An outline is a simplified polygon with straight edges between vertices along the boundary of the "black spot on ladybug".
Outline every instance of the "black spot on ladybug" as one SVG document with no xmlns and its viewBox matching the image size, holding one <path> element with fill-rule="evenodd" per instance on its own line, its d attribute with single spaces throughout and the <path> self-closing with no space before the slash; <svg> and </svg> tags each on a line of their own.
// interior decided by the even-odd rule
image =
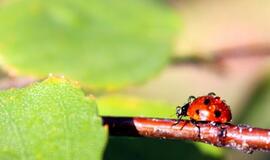
<svg viewBox="0 0 270 160">
<path fill-rule="evenodd" d="M 197 113 L 199 116 L 199 112 L 200 112 L 198 108 L 196 111 L 196 115 Z"/>
<path fill-rule="evenodd" d="M 207 98 L 207 99 L 204 100 L 204 104 L 207 105 L 209 105 L 210 101 L 211 100 Z"/>
<path fill-rule="evenodd" d="M 216 118 L 219 118 L 221 116 L 221 112 L 219 110 L 215 110 L 214 113 Z"/>
</svg>

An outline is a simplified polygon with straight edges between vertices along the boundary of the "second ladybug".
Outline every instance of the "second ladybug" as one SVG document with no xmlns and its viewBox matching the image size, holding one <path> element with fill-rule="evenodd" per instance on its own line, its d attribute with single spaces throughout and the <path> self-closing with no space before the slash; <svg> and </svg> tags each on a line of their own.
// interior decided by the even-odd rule
<svg viewBox="0 0 270 160">
<path fill-rule="evenodd" d="M 189 99 L 188 103 L 183 106 L 178 106 L 176 109 L 176 114 L 180 122 L 182 116 L 188 116 L 191 120 L 193 122 L 202 121 L 218 123 L 227 123 L 231 121 L 232 117 L 230 108 L 221 98 L 217 96 L 213 93 L 209 93 L 208 95 L 195 98 L 194 96 L 190 96 Z"/>
</svg>

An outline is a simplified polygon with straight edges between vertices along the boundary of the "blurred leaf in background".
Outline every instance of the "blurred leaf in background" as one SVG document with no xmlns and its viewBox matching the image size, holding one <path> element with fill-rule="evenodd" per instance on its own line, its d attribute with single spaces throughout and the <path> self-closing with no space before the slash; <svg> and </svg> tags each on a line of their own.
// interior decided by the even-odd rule
<svg viewBox="0 0 270 160">
<path fill-rule="evenodd" d="M 267 76 L 262 79 L 263 80 L 256 82 L 258 83 L 254 89 L 252 94 L 245 104 L 244 104 L 243 108 L 245 108 L 238 117 L 239 124 L 240 123 L 245 123 L 254 126 L 262 128 L 270 128 L 270 115 L 269 117 L 270 109 L 270 82 L 270 74 L 267 75 Z"/>
<path fill-rule="evenodd" d="M 172 118 L 176 118 L 175 114 L 175 106 L 165 102 L 149 100 L 141 98 L 122 95 L 108 95 L 106 96 L 102 96 L 97 99 L 99 114 L 105 116 L 131 116 L 129 117 L 136 116 L 134 117 L 139 116 L 165 118 L 171 117 Z"/>
<path fill-rule="evenodd" d="M 81 89 L 74 83 L 63 79 L 55 78 L 50 78 L 45 81 L 23 89 L 14 89 L 0 92 L 0 140 L 0 159 L 10 160 L 21 159 L 63 160 L 72 159 L 88 160 L 90 159 L 97 160 L 102 158 L 103 151 L 106 141 L 106 133 L 101 122 L 101 118 L 97 116 L 97 111 L 95 102 L 85 96 Z"/>
<path fill-rule="evenodd" d="M 1 64 L 7 71 L 16 75 L 26 75 L 41 78 L 46 76 L 50 73 L 64 75 L 70 78 L 78 80 L 85 86 L 95 89 L 115 89 L 147 80 L 157 73 L 163 67 L 167 64 L 172 50 L 172 43 L 173 37 L 178 29 L 178 18 L 171 8 L 164 2 L 152 0 L 128 0 L 124 1 L 118 0 L 93 0 L 89 1 L 81 0 L 72 1 L 62 0 L 45 1 L 41 0 L 11 0 L 0 5 L 0 21 L 3 22 L 0 26 L 0 48 Z"/>
<path fill-rule="evenodd" d="M 238 115 L 237 120 L 239 124 L 244 124 L 249 125 L 255 127 L 266 128 L 270 128 L 270 115 L 269 117 L 270 110 L 269 105 L 270 107 L 270 74 L 268 73 L 263 77 L 259 80 L 257 82 L 254 86 L 252 94 L 248 97 L 246 102 L 244 103 L 242 107 L 244 108 L 240 115 Z M 270 158 L 270 157 L 269 153 L 267 153 L 257 152 L 253 154 L 248 156 L 243 154 L 244 153 L 233 151 L 229 151 L 227 155 L 228 159 L 232 159 L 251 160 L 256 159 L 265 160 L 269 160 Z"/>
</svg>

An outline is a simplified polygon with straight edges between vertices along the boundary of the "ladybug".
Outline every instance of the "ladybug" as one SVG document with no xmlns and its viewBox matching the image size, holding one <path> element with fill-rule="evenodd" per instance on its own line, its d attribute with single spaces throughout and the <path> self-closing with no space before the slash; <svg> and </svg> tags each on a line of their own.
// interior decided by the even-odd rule
<svg viewBox="0 0 270 160">
<path fill-rule="evenodd" d="M 226 104 L 224 100 L 221 100 L 221 98 L 215 95 L 216 94 L 212 92 L 208 94 L 209 95 L 198 97 L 190 96 L 188 102 L 188 103 L 183 106 L 178 106 L 176 109 L 176 114 L 178 118 L 178 123 L 182 118 L 182 116 L 188 116 L 190 119 L 192 123 L 197 122 L 208 122 L 220 124 L 221 123 L 227 123 L 231 121 L 232 117 L 231 111 L 229 106 Z"/>
</svg>

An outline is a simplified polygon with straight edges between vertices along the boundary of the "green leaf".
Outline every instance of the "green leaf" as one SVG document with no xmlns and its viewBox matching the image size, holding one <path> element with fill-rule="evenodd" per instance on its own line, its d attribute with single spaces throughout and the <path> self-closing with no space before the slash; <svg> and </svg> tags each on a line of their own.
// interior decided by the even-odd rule
<svg viewBox="0 0 270 160">
<path fill-rule="evenodd" d="M 96 105 L 94 101 L 84 95 L 80 88 L 76 84 L 63 79 L 55 78 L 50 78 L 42 82 L 23 89 L 14 89 L 0 92 L 0 159 L 9 159 L 32 160 L 36 159 L 45 160 L 65 160 L 78 159 L 82 160 L 97 159 L 101 159 L 103 153 L 103 149 L 106 141 L 106 133 L 101 123 L 101 119 L 97 115 Z"/>
<path fill-rule="evenodd" d="M 0 28 L 0 49 L 2 64 L 6 70 L 17 75 L 26 75 L 35 76 L 39 78 L 45 77 L 50 73 L 64 75 L 72 79 L 78 80 L 84 85 L 93 89 L 117 89 L 132 84 L 142 82 L 156 75 L 159 70 L 166 65 L 169 59 L 172 48 L 172 40 L 178 25 L 178 18 L 166 4 L 159 1 L 151 0 L 146 1 L 142 0 L 93 0 L 89 1 L 79 0 L 74 1 L 58 0 L 49 1 L 37 0 L 11 0 L 7 3 L 0 4 L 0 21 L 6 23 L 1 23 Z"/>
<path fill-rule="evenodd" d="M 169 118 L 176 118 L 175 113 L 175 106 L 171 105 L 171 104 L 159 101 L 150 100 L 146 100 L 141 98 L 121 95 L 110 95 L 106 96 L 100 97 L 97 100 L 99 112 L 99 114 L 103 115 L 112 116 L 141 116 L 150 117 Z"/>
<path fill-rule="evenodd" d="M 270 100 L 269 102 L 270 96 L 270 74 L 268 74 L 265 78 L 258 82 L 258 84 L 254 89 L 250 97 L 247 101 L 243 106 L 243 110 L 239 116 L 238 118 L 238 122 L 251 125 L 252 126 L 260 127 L 265 128 L 269 128 L 270 126 L 270 118 L 269 114 L 270 110 L 269 105 L 270 107 Z"/>
</svg>

